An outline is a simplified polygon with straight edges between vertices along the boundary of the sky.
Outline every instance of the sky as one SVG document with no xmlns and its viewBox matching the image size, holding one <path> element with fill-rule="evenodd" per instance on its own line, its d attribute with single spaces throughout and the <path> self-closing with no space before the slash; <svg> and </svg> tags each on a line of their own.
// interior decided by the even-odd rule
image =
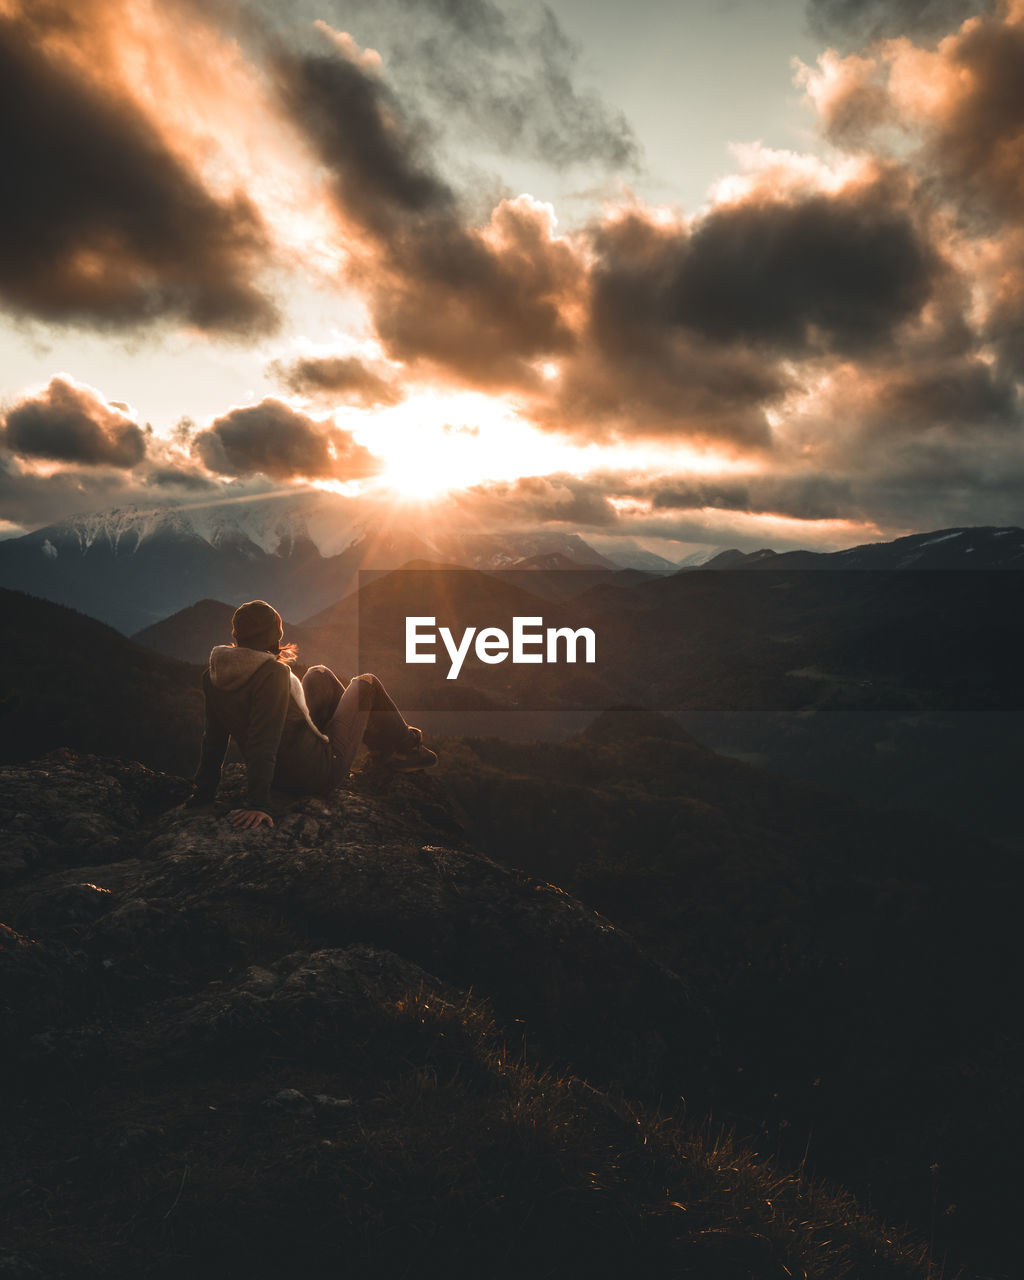
<svg viewBox="0 0 1024 1280">
<path fill-rule="evenodd" d="M 702 546 L 838 548 L 933 528 L 1024 523 L 1021 379 L 1024 371 L 1024 0 L 807 0 L 633 0 L 296 0 L 0 0 L 0 108 L 15 124 L 0 140 L 0 535 L 13 536 L 74 514 L 114 506 L 198 503 L 310 485 L 439 520 L 575 532 L 606 548 L 626 537 L 672 558 Z"/>
</svg>

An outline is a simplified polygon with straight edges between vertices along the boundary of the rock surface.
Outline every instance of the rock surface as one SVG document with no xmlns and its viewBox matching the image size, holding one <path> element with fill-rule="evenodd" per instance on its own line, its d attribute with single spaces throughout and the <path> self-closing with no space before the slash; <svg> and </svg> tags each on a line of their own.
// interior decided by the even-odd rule
<svg viewBox="0 0 1024 1280">
<path fill-rule="evenodd" d="M 35 766 L 3 769 L 1 824 L 15 833 L 24 867 L 9 869 L 6 922 L 30 937 L 21 960 L 39 985 L 46 964 L 57 975 L 70 963 L 91 974 L 95 1000 L 160 998 L 216 981 L 232 985 L 240 1000 L 267 1000 L 245 977 L 252 961 L 275 962 L 293 952 L 367 946 L 392 952 L 436 979 L 488 999 L 509 1035 L 574 1070 L 608 1081 L 627 1071 L 635 1084 L 707 1059 L 710 1033 L 681 980 L 651 959 L 606 920 L 555 887 L 499 865 L 469 849 L 433 778 L 354 778 L 349 791 L 295 801 L 274 828 L 233 829 L 224 816 L 241 795 L 239 768 L 229 769 L 219 805 L 195 812 L 174 804 L 182 795 L 181 781 L 116 761 L 58 753 Z M 65 950 L 42 961 L 39 940 Z M 32 1017 L 45 1017 L 46 1001 L 35 1001 Z"/>
</svg>

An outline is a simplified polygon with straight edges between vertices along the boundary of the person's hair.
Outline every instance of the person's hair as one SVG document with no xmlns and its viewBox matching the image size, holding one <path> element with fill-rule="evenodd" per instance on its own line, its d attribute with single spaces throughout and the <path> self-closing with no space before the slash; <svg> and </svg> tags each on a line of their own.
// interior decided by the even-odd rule
<svg viewBox="0 0 1024 1280">
<path fill-rule="evenodd" d="M 286 664 L 291 664 L 296 661 L 298 654 L 298 648 L 297 644 L 293 642 L 278 645 L 277 652 L 277 660 Z"/>
</svg>

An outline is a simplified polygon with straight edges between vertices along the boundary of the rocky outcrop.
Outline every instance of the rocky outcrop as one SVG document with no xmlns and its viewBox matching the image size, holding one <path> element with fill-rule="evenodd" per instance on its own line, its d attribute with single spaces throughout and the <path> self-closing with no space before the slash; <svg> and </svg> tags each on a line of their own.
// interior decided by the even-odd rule
<svg viewBox="0 0 1024 1280">
<path fill-rule="evenodd" d="M 237 770 L 229 772 L 219 805 L 199 812 L 181 808 L 182 782 L 122 762 L 58 753 L 37 764 L 3 770 L 3 824 L 10 833 L 6 922 L 25 937 L 12 952 L 37 989 L 51 972 L 52 1000 L 35 996 L 24 1016 L 43 1023 L 71 968 L 79 976 L 88 1008 L 151 1002 L 221 983 L 240 1007 L 270 1001 L 274 987 L 251 975 L 276 973 L 284 957 L 364 946 L 399 956 L 418 973 L 488 1000 L 513 1044 L 601 1081 L 629 1079 L 634 1087 L 693 1074 L 708 1057 L 709 1034 L 681 979 L 656 963 L 606 920 L 557 888 L 495 863 L 468 848 L 438 785 L 430 777 L 356 778 L 347 792 L 295 801 L 275 826 L 236 832 L 224 818 L 241 789 Z"/>
</svg>

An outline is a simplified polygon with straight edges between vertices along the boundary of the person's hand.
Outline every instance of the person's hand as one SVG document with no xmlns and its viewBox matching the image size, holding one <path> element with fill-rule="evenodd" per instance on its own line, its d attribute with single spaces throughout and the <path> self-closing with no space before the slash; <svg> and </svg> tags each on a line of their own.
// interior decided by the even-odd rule
<svg viewBox="0 0 1024 1280">
<path fill-rule="evenodd" d="M 247 829 L 265 824 L 273 828 L 274 822 L 271 816 L 264 811 L 249 809 L 235 809 L 228 814 L 228 819 L 232 826 L 238 829 Z"/>
</svg>

